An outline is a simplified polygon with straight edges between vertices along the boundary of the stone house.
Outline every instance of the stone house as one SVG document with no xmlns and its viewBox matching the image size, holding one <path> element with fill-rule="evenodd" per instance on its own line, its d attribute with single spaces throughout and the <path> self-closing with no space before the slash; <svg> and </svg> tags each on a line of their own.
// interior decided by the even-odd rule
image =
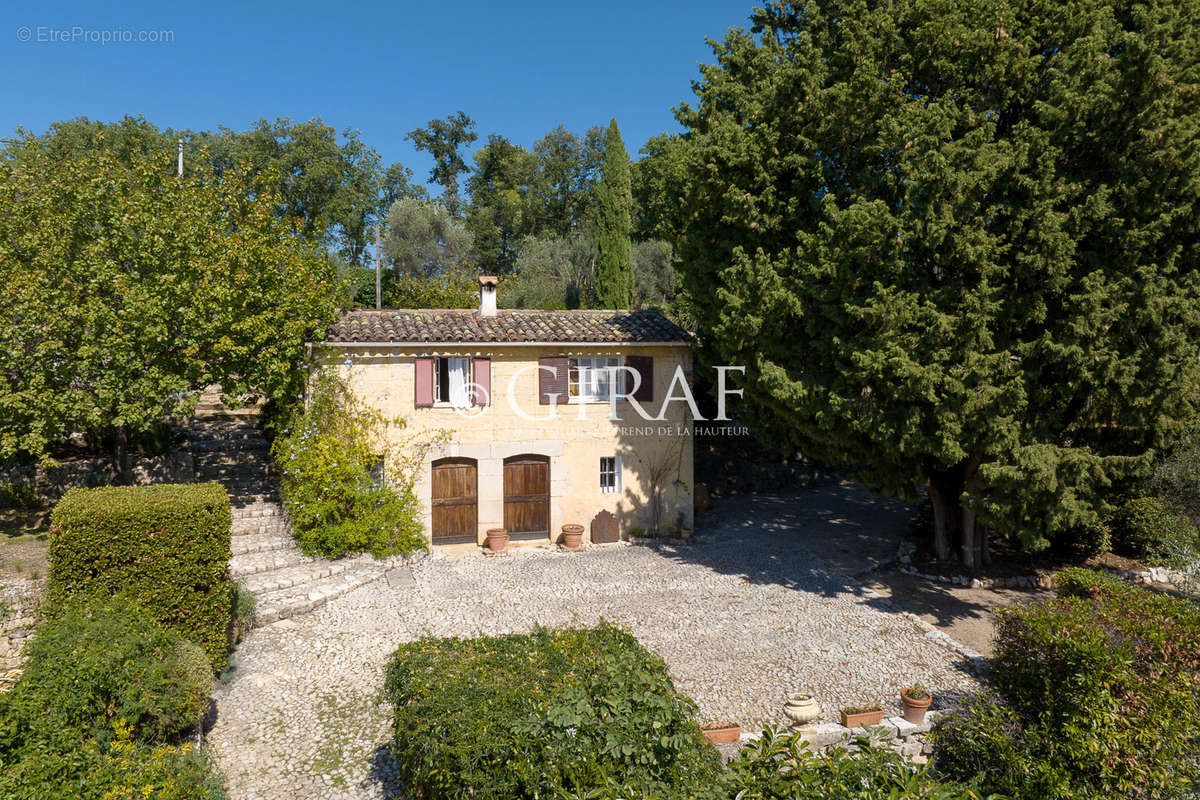
<svg viewBox="0 0 1200 800">
<path fill-rule="evenodd" d="M 396 436 L 441 431 L 443 443 L 428 454 L 416 475 L 415 488 L 423 510 L 426 533 L 434 545 L 484 541 L 488 528 L 505 527 L 513 540 L 557 540 L 563 524 L 583 524 L 585 540 L 602 541 L 612 535 L 612 520 L 605 516 L 593 527 L 600 511 L 614 515 L 621 536 L 637 530 L 671 532 L 692 527 L 693 442 L 692 409 L 682 396 L 691 389 L 691 335 L 657 311 L 539 310 L 497 310 L 497 278 L 480 277 L 480 307 L 466 310 L 343 310 L 325 342 L 357 396 L 389 416 L 403 416 L 408 424 Z"/>
</svg>

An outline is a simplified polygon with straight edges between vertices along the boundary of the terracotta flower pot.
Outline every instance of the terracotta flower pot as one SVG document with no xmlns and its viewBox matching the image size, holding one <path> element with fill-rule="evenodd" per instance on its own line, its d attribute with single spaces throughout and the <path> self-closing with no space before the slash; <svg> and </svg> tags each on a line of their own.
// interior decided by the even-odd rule
<svg viewBox="0 0 1200 800">
<path fill-rule="evenodd" d="M 901 699 L 903 706 L 903 718 L 907 721 L 914 724 L 922 724 L 933 699 L 932 694 L 924 690 L 915 690 L 911 688 L 907 688 L 901 691 Z M 924 693 L 924 699 L 911 697 L 910 693 L 914 691 Z"/>
<path fill-rule="evenodd" d="M 582 546 L 582 537 L 584 530 L 583 525 L 573 524 L 566 524 L 561 527 L 562 535 L 561 543 L 565 550 L 579 550 Z"/>
<path fill-rule="evenodd" d="M 849 728 L 874 726 L 882 723 L 883 715 L 882 709 L 877 707 L 840 708 L 841 721 L 843 726 Z"/>
<path fill-rule="evenodd" d="M 726 723 L 721 723 L 704 725 L 701 729 L 705 737 L 713 744 L 722 744 L 736 741 L 740 738 L 741 730 L 741 726 L 737 723 L 730 722 Z"/>
<path fill-rule="evenodd" d="M 503 552 L 508 541 L 509 537 L 506 530 L 502 528 L 488 529 L 486 534 L 487 546 L 490 550 L 497 553 Z"/>
</svg>

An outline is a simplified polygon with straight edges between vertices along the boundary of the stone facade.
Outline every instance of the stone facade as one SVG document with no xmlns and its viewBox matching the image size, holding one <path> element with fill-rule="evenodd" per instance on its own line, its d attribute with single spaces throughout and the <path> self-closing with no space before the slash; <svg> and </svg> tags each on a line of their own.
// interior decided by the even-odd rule
<svg viewBox="0 0 1200 800">
<path fill-rule="evenodd" d="M 691 413 L 683 400 L 667 403 L 663 420 L 645 421 L 626 401 L 616 401 L 617 419 L 610 419 L 610 403 L 544 405 L 539 402 L 538 358 L 629 356 L 653 357 L 653 400 L 643 403 L 649 415 L 658 416 L 678 369 L 691 381 L 691 357 L 688 345 L 640 344 L 415 344 L 343 343 L 336 348 L 337 367 L 360 398 L 387 415 L 404 417 L 408 425 L 394 434 L 402 439 L 424 432 L 445 431 L 447 444 L 429 453 L 415 478 L 415 489 L 423 509 L 426 534 L 431 534 L 432 467 L 435 460 L 450 457 L 473 459 L 478 467 L 478 543 L 484 543 L 486 529 L 504 526 L 504 459 L 531 454 L 550 459 L 550 535 L 556 539 L 562 524 L 582 524 L 588 532 L 592 518 L 604 508 L 617 516 L 623 537 L 634 528 L 651 529 L 654 516 L 651 501 L 655 486 L 661 487 L 660 530 L 692 529 L 693 453 Z M 490 403 L 469 409 L 416 406 L 415 359 L 430 357 L 490 358 Z M 600 458 L 617 458 L 620 478 L 616 492 L 601 491 Z"/>
</svg>

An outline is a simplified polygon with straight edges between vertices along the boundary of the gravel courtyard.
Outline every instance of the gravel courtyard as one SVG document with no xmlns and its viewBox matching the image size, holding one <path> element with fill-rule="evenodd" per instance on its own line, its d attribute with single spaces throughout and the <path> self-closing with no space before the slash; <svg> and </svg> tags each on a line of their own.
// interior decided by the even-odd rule
<svg viewBox="0 0 1200 800">
<path fill-rule="evenodd" d="M 389 710 L 377 702 L 384 665 L 397 644 L 422 636 L 474 635 L 526 631 L 535 626 L 589 625 L 603 617 L 629 628 L 645 646 L 663 656 L 678 688 L 697 700 L 704 721 L 736 720 L 751 732 L 767 723 L 784 724 L 780 709 L 786 693 L 809 686 L 832 720 L 838 707 L 876 701 L 896 709 L 898 689 L 919 680 L 944 700 L 977 687 L 962 657 L 860 592 L 851 575 L 889 557 L 904 526 L 904 508 L 871 497 L 853 484 L 843 483 L 792 494 L 726 498 L 699 523 L 697 541 L 676 546 L 617 545 L 576 554 L 531 549 L 500 557 L 430 556 L 332 602 L 312 614 L 253 631 L 239 648 L 232 681 L 217 692 L 217 720 L 207 742 L 225 776 L 231 799 L 389 797 L 393 771 L 385 746 L 389 738 Z"/>
</svg>

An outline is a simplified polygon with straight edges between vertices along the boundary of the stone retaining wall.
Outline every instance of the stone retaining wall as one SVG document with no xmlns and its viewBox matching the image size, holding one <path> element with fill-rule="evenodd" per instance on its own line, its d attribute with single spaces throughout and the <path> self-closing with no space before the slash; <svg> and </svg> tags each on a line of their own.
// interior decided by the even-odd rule
<svg viewBox="0 0 1200 800">
<path fill-rule="evenodd" d="M 22 665 L 24 647 L 35 628 L 38 622 L 37 606 L 38 602 L 36 597 L 28 597 L 17 600 L 7 600 L 4 607 L 0 608 L 0 673 L 16 669 Z"/>
<path fill-rule="evenodd" d="M 910 540 L 904 540 L 899 547 L 896 560 L 898 572 L 922 578 L 930 582 L 936 582 L 973 588 L 993 589 L 998 588 L 1038 588 L 1053 589 L 1055 573 L 1046 573 L 994 578 L 959 575 L 951 576 L 921 573 L 911 562 L 917 547 Z M 1166 567 L 1150 567 L 1143 571 L 1125 570 L 1119 572 L 1107 570 L 1125 581 L 1138 584 L 1170 584 L 1182 589 L 1189 580 L 1187 573 Z M 1194 565 L 1191 570 L 1200 570 L 1200 565 Z"/>
<path fill-rule="evenodd" d="M 114 474 L 110 458 L 89 458 L 64 462 L 56 466 L 45 467 L 38 465 L 23 466 L 0 471 L 0 486 L 22 485 L 31 487 L 39 500 L 47 504 L 52 504 L 73 487 L 109 485 L 113 482 Z M 171 483 L 191 483 L 195 475 L 192 454 L 184 452 L 163 456 L 139 459 L 133 462 L 133 484 Z"/>
</svg>

